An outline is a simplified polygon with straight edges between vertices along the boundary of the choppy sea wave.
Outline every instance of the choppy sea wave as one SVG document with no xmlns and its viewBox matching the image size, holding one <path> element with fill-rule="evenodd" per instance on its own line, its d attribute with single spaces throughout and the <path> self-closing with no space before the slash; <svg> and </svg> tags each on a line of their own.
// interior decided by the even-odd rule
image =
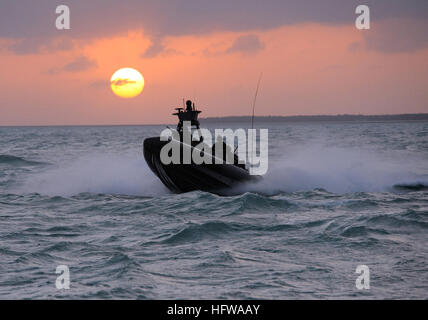
<svg viewBox="0 0 428 320">
<path fill-rule="evenodd" d="M 0 297 L 13 299 L 28 298 L 138 298 L 142 299 L 179 298 L 245 299 L 250 298 L 296 299 L 307 298 L 427 298 L 428 288 L 427 246 L 428 210 L 427 123 L 387 123 L 383 124 L 299 124 L 270 128 L 270 139 L 282 143 L 271 144 L 269 173 L 262 182 L 242 187 L 232 196 L 224 197 L 202 192 L 194 192 L 177 195 L 169 193 L 149 170 L 142 159 L 142 138 L 158 134 L 158 127 L 12 128 L 0 128 Z M 356 267 L 362 264 L 370 267 L 371 289 L 363 292 L 355 287 Z M 57 265 L 67 265 L 70 270 L 70 290 L 58 290 L 55 286 Z"/>
<path fill-rule="evenodd" d="M 1 155 L 0 153 L 0 165 L 4 165 L 21 166 L 29 166 L 46 165 L 46 163 L 44 163 L 36 161 L 27 160 L 23 158 L 11 155 Z"/>
</svg>

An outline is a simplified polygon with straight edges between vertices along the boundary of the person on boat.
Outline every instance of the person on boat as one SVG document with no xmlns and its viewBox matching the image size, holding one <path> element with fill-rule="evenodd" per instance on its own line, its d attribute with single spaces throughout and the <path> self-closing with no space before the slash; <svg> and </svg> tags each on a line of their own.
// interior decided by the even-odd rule
<svg viewBox="0 0 428 320">
<path fill-rule="evenodd" d="M 192 104 L 193 106 L 193 104 L 191 100 L 187 100 L 186 103 L 186 111 L 188 112 L 193 110 Z"/>
</svg>

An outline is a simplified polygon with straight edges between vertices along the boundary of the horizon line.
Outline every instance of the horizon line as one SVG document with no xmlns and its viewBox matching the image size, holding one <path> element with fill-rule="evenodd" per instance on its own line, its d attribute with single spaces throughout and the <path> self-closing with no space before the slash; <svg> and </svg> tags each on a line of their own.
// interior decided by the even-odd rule
<svg viewBox="0 0 428 320">
<path fill-rule="evenodd" d="M 393 117 L 398 118 L 396 119 L 382 119 L 377 121 L 391 121 L 395 120 L 400 121 L 421 121 L 428 120 L 428 113 L 408 113 L 386 114 L 327 114 L 305 115 L 260 115 L 254 116 L 255 119 L 259 118 L 263 119 L 270 118 L 274 118 L 281 120 L 301 118 L 302 119 L 306 118 L 315 121 L 328 121 L 327 119 L 321 119 L 317 120 L 314 118 L 332 118 L 330 121 L 334 121 L 334 118 L 342 118 L 346 117 L 357 118 L 359 117 L 364 118 L 370 118 Z M 170 125 L 173 123 L 134 123 L 136 124 L 128 123 L 122 124 L 26 124 L 4 125 L 0 124 L 0 128 L 13 127 L 75 127 L 104 126 L 159 126 Z M 212 116 L 199 119 L 202 121 L 206 121 L 211 122 L 215 120 L 225 119 L 229 119 L 233 120 L 240 117 L 242 119 L 247 118 L 251 119 L 252 115 L 233 115 L 231 116 Z M 422 119 L 398 119 L 399 117 L 422 117 Z M 341 120 L 345 122 L 350 120 Z"/>
</svg>

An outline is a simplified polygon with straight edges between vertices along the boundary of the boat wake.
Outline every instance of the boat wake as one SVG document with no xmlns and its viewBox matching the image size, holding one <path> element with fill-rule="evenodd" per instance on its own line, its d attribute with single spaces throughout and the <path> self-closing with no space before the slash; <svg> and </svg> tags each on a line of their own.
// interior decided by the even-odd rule
<svg viewBox="0 0 428 320">
<path fill-rule="evenodd" d="M 237 189 L 241 192 L 254 192 L 266 194 L 277 194 L 283 192 L 305 191 L 317 189 L 324 189 L 330 192 L 337 193 L 370 192 L 387 192 L 403 190 L 425 190 L 428 185 L 428 175 L 422 170 L 416 170 L 423 165 L 416 159 L 412 160 L 400 161 L 393 157 L 386 158 L 378 154 L 341 148 L 324 148 L 313 146 L 285 156 L 272 162 L 268 173 L 263 180 L 254 184 L 248 184 Z"/>
<path fill-rule="evenodd" d="M 132 156 L 128 155 L 98 154 L 92 154 L 77 159 L 71 162 L 61 163 L 41 172 L 32 174 L 19 188 L 19 192 L 28 193 L 38 193 L 48 195 L 72 196 L 82 193 L 115 194 L 142 196 L 155 196 L 164 195 L 168 193 L 161 183 L 150 171 L 141 155 Z"/>
<path fill-rule="evenodd" d="M 428 182 L 428 176 L 414 171 L 418 166 L 413 161 L 399 162 L 388 160 L 378 155 L 339 148 L 319 148 L 311 147 L 296 153 L 272 160 L 268 173 L 260 182 L 243 185 L 232 190 L 231 195 L 251 192 L 260 194 L 273 195 L 283 193 L 321 189 L 340 194 L 358 192 L 403 192 L 427 190 Z M 83 193 L 117 194 L 154 197 L 166 195 L 170 193 L 150 170 L 144 160 L 141 154 L 118 155 L 108 154 L 92 154 L 77 159 L 71 162 L 65 162 L 54 166 L 50 166 L 40 172 L 32 174 L 22 186 L 20 191 L 26 193 L 39 193 L 49 195 L 71 196 Z"/>
</svg>

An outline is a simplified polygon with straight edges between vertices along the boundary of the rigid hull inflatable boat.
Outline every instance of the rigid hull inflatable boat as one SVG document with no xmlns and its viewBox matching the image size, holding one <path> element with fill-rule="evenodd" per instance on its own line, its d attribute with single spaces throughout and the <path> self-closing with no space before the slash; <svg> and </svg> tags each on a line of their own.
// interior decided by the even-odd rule
<svg viewBox="0 0 428 320">
<path fill-rule="evenodd" d="M 177 112 L 172 115 L 178 115 L 179 121 L 177 128 L 179 139 L 170 139 L 167 141 L 162 141 L 160 137 L 152 137 L 144 140 L 144 156 L 147 163 L 150 168 L 159 178 L 167 188 L 173 192 L 178 193 L 200 190 L 221 195 L 226 195 L 231 194 L 231 189 L 236 186 L 245 183 L 259 180 L 261 177 L 251 175 L 244 164 L 239 163 L 237 154 L 233 153 L 233 161 L 226 162 L 226 156 L 227 152 L 231 152 L 223 140 L 215 143 L 223 143 L 223 156 L 220 162 L 214 151 L 206 157 L 212 157 L 211 165 L 208 163 L 196 164 L 192 158 L 189 163 L 185 164 L 183 160 L 185 150 L 192 155 L 196 147 L 201 141 L 192 142 L 189 144 L 185 143 L 183 137 L 183 131 L 188 129 L 193 130 L 199 130 L 200 126 L 198 120 L 198 116 L 201 111 L 196 110 L 194 104 L 190 101 L 186 101 L 186 108 L 176 108 Z M 161 161 L 161 151 L 168 143 L 172 143 L 176 144 L 176 148 L 180 150 L 180 162 L 165 164 Z M 190 124 L 190 128 L 183 127 L 185 123 Z M 195 150 L 203 155 L 203 150 Z"/>
</svg>

